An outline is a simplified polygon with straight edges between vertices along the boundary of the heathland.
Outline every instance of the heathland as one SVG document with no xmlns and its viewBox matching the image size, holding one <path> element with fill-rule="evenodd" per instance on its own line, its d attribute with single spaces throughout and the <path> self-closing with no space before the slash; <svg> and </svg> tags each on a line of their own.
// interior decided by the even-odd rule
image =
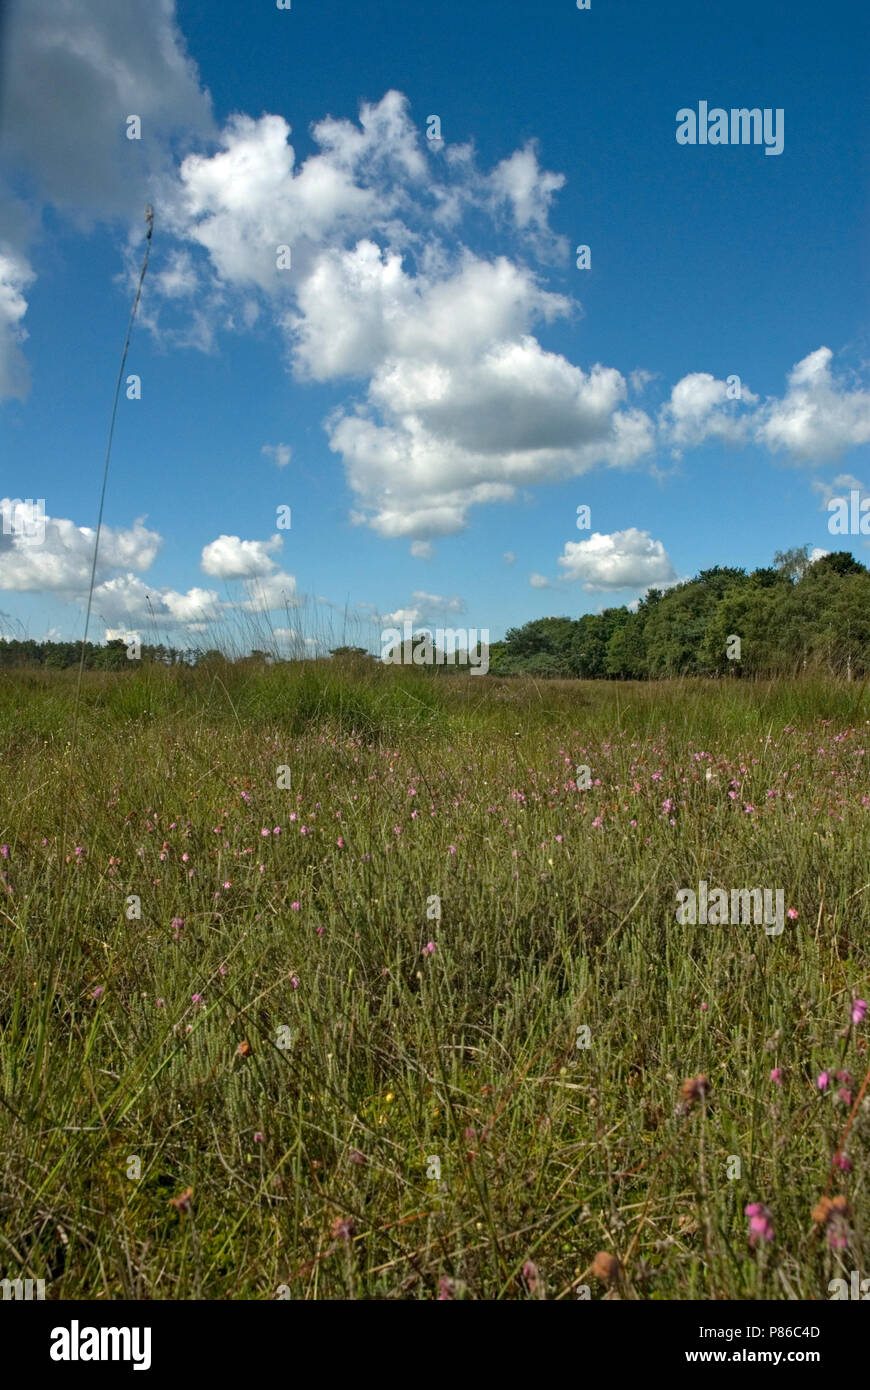
<svg viewBox="0 0 870 1390">
<path fill-rule="evenodd" d="M 860 682 L 835 678 L 597 682 L 440 676 L 337 659 L 271 666 L 257 661 L 85 672 L 77 703 L 76 672 L 25 668 L 0 673 L 0 1274 L 45 1279 L 47 1298 L 577 1298 L 827 1298 L 830 1281 L 870 1270 L 867 1180 L 870 1116 L 866 1095 L 870 924 L 870 703 Z M 759 922 L 691 925 L 677 921 L 678 893 L 699 887 L 784 891 L 785 930 L 773 936 Z"/>
</svg>

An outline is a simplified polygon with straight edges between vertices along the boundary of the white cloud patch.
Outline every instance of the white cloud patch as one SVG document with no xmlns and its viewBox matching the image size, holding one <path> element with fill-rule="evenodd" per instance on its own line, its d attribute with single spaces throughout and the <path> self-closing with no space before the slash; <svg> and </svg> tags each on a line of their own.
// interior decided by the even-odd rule
<svg viewBox="0 0 870 1390">
<path fill-rule="evenodd" d="M 28 336 L 22 322 L 28 307 L 25 292 L 36 278 L 27 261 L 9 248 L 0 247 L 0 400 L 10 398 L 25 400 L 30 388 L 30 373 L 21 346 Z"/>
<path fill-rule="evenodd" d="M 46 516 L 44 538 L 40 541 L 23 534 L 0 535 L 0 589 L 28 592 L 50 591 L 72 598 L 88 591 L 90 581 L 96 532 L 93 528 L 76 526 L 71 520 Z M 144 572 L 152 565 L 161 543 L 161 536 L 145 527 L 143 520 L 139 518 L 131 528 L 114 528 L 104 525 L 101 531 L 97 578 L 106 577 L 112 570 L 123 569 Z M 4 512 L 11 508 L 12 499 L 4 498 L 0 504 Z"/>
<path fill-rule="evenodd" d="M 566 543 L 558 562 L 568 581 L 580 581 L 584 590 L 592 592 L 667 586 L 677 581 L 677 573 L 661 542 L 653 539 L 648 532 L 633 527 L 609 534 L 593 533 L 587 540 Z"/>
<path fill-rule="evenodd" d="M 696 372 L 683 377 L 673 388 L 669 401 L 660 411 L 659 424 L 663 437 L 676 453 L 687 447 L 698 447 L 709 439 L 717 439 L 734 445 L 749 439 L 751 419 L 745 408 L 757 404 L 758 398 L 743 385 L 739 399 L 730 399 L 728 383 L 705 372 Z"/>
<path fill-rule="evenodd" d="M 850 386 L 845 379 L 835 377 L 831 369 L 833 352 L 823 345 L 796 364 L 789 375 L 787 392 L 783 398 L 769 402 L 760 414 L 756 437 L 772 452 L 786 451 L 799 463 L 823 462 L 838 458 L 848 450 L 870 441 L 870 391 Z"/>
<path fill-rule="evenodd" d="M 586 371 L 542 347 L 532 329 L 574 312 L 572 301 L 543 289 L 533 271 L 505 255 L 487 261 L 454 242 L 450 247 L 431 232 L 471 207 L 495 217 L 507 211 L 513 234 L 533 250 L 557 245 L 547 225 L 553 198 L 565 179 L 541 169 L 533 143 L 505 158 L 487 175 L 478 170 L 470 147 L 449 147 L 435 161 L 399 92 L 361 107 L 359 123 L 326 118 L 311 129 L 318 151 L 299 166 L 282 116 L 234 117 L 222 132 L 217 152 L 184 159 L 175 184 L 165 190 L 172 228 L 179 237 L 207 252 L 221 286 L 265 295 L 287 340 L 294 372 L 300 378 L 323 382 L 357 378 L 364 384 L 365 400 L 334 412 L 327 424 L 330 446 L 341 455 L 356 502 L 353 517 L 385 536 L 408 536 L 421 541 L 462 530 L 472 506 L 514 499 L 518 485 L 579 473 L 598 464 L 630 466 L 654 447 L 654 424 L 642 411 L 625 409 L 626 385 L 619 371 L 596 364 Z M 277 268 L 277 246 L 291 248 L 292 271 Z"/>
<path fill-rule="evenodd" d="M 827 504 L 834 498 L 849 497 L 849 493 L 853 490 L 858 491 L 862 496 L 861 501 L 865 492 L 864 485 L 858 478 L 850 474 L 839 474 L 829 483 L 819 480 L 813 480 L 810 485 L 812 490 L 821 496 L 820 510 L 827 510 Z"/>
<path fill-rule="evenodd" d="M 239 603 L 237 607 L 249 612 L 261 612 L 280 611 L 299 606 L 300 601 L 296 596 L 296 577 L 279 570 L 271 574 L 246 579 L 243 586 L 248 597 Z"/>
<path fill-rule="evenodd" d="M 185 593 L 169 588 L 159 588 L 148 585 L 136 575 L 128 574 L 115 577 L 100 584 L 94 590 L 93 611 L 109 627 L 141 630 L 144 636 L 150 628 L 177 628 L 194 631 L 221 620 L 225 612 L 225 606 L 214 591 L 195 587 Z"/>
<path fill-rule="evenodd" d="M 292 455 L 291 446 L 281 443 L 274 445 L 267 444 L 262 446 L 261 454 L 270 459 L 279 468 L 283 468 L 289 465 Z"/>
<path fill-rule="evenodd" d="M 149 174 L 168 163 L 168 137 L 177 132 L 207 134 L 211 128 L 210 97 L 200 87 L 196 66 L 188 56 L 176 20 L 174 0 L 152 0 L 146 5 L 130 6 L 107 0 L 27 0 L 9 6 L 3 42 L 0 118 L 3 158 L 27 170 L 44 200 L 88 219 L 114 214 L 141 216 Z M 128 140 L 126 121 L 133 114 L 142 120 L 142 140 Z"/>
<path fill-rule="evenodd" d="M 283 547 L 282 538 L 276 533 L 268 541 L 242 540 L 237 536 L 223 535 L 203 548 L 201 559 L 201 569 L 208 575 L 226 580 L 249 579 L 273 574 L 277 565 L 270 555 Z"/>
</svg>

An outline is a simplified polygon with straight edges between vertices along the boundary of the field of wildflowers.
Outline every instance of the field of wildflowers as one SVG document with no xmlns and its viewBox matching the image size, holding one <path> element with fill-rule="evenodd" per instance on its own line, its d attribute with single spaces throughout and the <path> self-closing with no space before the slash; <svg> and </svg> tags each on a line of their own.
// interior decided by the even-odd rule
<svg viewBox="0 0 870 1390">
<path fill-rule="evenodd" d="M 864 692 L 848 682 L 699 680 L 650 684 L 436 678 L 411 670 L 356 672 L 328 660 L 272 668 L 251 663 L 85 674 L 74 737 L 74 672 L 6 672 L 0 684 L 0 950 L 0 1263 L 8 1277 L 45 1278 L 48 1298 L 829 1299 L 831 1280 L 870 1275 L 868 1042 L 870 982 L 870 720 Z M 677 922 L 677 894 L 705 882 L 712 888 L 783 890 L 786 926 L 774 936 L 758 921 L 687 925 Z"/>
</svg>

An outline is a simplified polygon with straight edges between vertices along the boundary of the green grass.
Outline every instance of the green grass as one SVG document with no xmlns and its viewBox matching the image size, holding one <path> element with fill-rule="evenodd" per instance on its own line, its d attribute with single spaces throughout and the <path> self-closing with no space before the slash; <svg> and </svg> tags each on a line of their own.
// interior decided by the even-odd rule
<svg viewBox="0 0 870 1390">
<path fill-rule="evenodd" d="M 866 1023 L 850 1025 L 851 1001 L 870 992 L 869 705 L 858 685 L 811 682 L 540 683 L 349 668 L 329 661 L 270 668 L 247 664 L 85 675 L 72 780 L 68 769 L 76 673 L 17 672 L 0 676 L 0 843 L 9 847 L 0 889 L 0 1275 L 46 1278 L 48 1298 L 274 1298 L 282 1287 L 304 1298 L 495 1298 L 604 1296 L 608 1287 L 589 1269 L 600 1250 L 621 1261 L 620 1297 L 658 1299 L 827 1298 L 830 1278 L 870 1269 L 867 1185 L 870 1109 L 858 1104 L 844 1149 L 853 1163 L 828 1189 L 849 1199 L 848 1245 L 833 1249 L 812 1216 L 869 1064 Z M 777 938 L 755 925 L 678 926 L 675 893 L 702 880 L 722 887 L 780 887 L 798 915 Z M 775 1239 L 750 1250 L 744 1206 L 757 1200 L 771 1210 Z M 701 1073 L 710 1089 L 686 1108 L 680 1086 Z M 582 763 L 597 784 L 578 792 L 571 779 Z M 179 1212 L 168 1201 L 192 1187 L 190 1210 Z M 277 786 L 280 766 L 291 768 L 291 789 Z"/>
</svg>

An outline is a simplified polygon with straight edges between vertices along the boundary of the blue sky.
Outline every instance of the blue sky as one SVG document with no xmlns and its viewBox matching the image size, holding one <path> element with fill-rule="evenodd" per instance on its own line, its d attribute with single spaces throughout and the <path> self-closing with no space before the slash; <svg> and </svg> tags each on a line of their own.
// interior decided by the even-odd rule
<svg viewBox="0 0 870 1390">
<path fill-rule="evenodd" d="M 0 535 L 0 630 L 8 634 L 80 636 L 112 393 L 143 246 L 143 205 L 155 205 L 153 253 L 126 371 L 141 376 L 142 400 L 121 398 L 107 496 L 91 636 L 124 629 L 183 646 L 274 629 L 279 645 L 342 637 L 373 644 L 391 620 L 504 630 L 538 615 L 598 611 L 718 563 L 755 567 L 794 543 L 870 556 L 866 537 L 830 537 L 825 499 L 869 486 L 867 7 L 854 3 L 668 3 L 558 0 L 384 1 L 293 0 L 288 12 L 265 0 L 163 0 L 145 7 L 122 0 L 13 0 L 3 39 L 0 147 L 0 498 L 45 498 L 46 536 Z M 768 156 L 763 144 L 677 144 L 677 111 L 712 107 L 782 110 L 784 150 Z M 126 139 L 128 115 L 141 116 L 141 140 Z M 591 529 L 576 529 L 577 505 L 591 507 Z M 291 268 L 277 270 L 277 245 L 291 246 Z M 292 508 L 292 529 L 277 530 L 278 506 Z M 579 244 L 591 247 L 591 269 L 576 268 Z M 441 120 L 441 142 L 426 138 L 430 115 Z"/>
</svg>

